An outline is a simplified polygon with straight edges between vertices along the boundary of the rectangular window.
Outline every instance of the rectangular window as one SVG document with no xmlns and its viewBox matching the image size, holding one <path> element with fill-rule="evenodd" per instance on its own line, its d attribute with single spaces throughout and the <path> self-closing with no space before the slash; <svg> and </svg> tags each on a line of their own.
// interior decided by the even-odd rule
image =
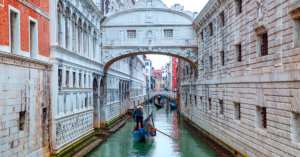
<svg viewBox="0 0 300 157">
<path fill-rule="evenodd" d="M 242 0 L 235 0 L 236 4 L 236 9 L 237 15 L 241 13 L 242 13 Z"/>
<path fill-rule="evenodd" d="M 30 41 L 29 39 L 30 43 L 29 47 L 30 49 L 30 57 L 35 58 L 37 57 L 38 51 L 38 41 L 37 37 L 38 39 L 37 27 L 37 23 L 31 20 L 30 21 L 30 32 L 29 30 L 30 34 Z"/>
<path fill-rule="evenodd" d="M 211 23 L 209 24 L 210 36 L 213 36 L 214 32 L 213 31 L 213 24 Z"/>
<path fill-rule="evenodd" d="M 267 116 L 266 107 L 261 107 L 257 106 L 256 109 L 256 113 L 257 111 L 256 116 L 256 123 L 257 127 L 261 128 L 265 128 L 263 129 L 267 128 Z"/>
<path fill-rule="evenodd" d="M 76 86 L 76 74 L 77 73 L 73 72 L 73 88 L 77 87 Z"/>
<path fill-rule="evenodd" d="M 127 30 L 127 38 L 136 38 L 136 30 Z"/>
<path fill-rule="evenodd" d="M 69 87 L 69 79 L 70 75 L 69 77 L 69 71 L 67 69 L 66 74 L 66 87 Z"/>
<path fill-rule="evenodd" d="M 85 98 L 85 106 L 86 108 L 88 104 L 87 100 L 88 101 L 87 95 Z"/>
<path fill-rule="evenodd" d="M 209 56 L 210 68 L 211 69 L 213 69 L 213 57 L 211 56 Z"/>
<path fill-rule="evenodd" d="M 212 103 L 211 98 L 208 99 L 209 107 L 209 111 L 213 110 L 212 109 Z"/>
<path fill-rule="evenodd" d="M 87 86 L 86 81 L 86 74 L 84 74 L 84 87 L 86 87 Z"/>
<path fill-rule="evenodd" d="M 221 25 L 221 26 L 225 26 L 225 18 L 224 11 L 220 13 Z"/>
<path fill-rule="evenodd" d="M 58 69 L 58 85 L 60 89 L 62 86 L 62 69 Z"/>
<path fill-rule="evenodd" d="M 25 125 L 26 111 L 23 111 L 19 112 L 19 130 L 24 130 Z"/>
<path fill-rule="evenodd" d="M 237 58 L 237 62 L 242 62 L 242 48 L 241 44 L 237 44 L 239 45 L 236 45 L 236 52 Z"/>
<path fill-rule="evenodd" d="M 268 55 L 268 35 L 269 34 L 265 33 L 261 35 L 261 56 L 265 56 Z"/>
<path fill-rule="evenodd" d="M 224 113 L 224 101 L 223 100 L 219 100 L 219 114 L 223 115 Z"/>
<path fill-rule="evenodd" d="M 186 101 L 185 106 L 187 106 L 188 97 L 186 93 Z"/>
<path fill-rule="evenodd" d="M 9 14 L 10 18 L 10 44 L 11 52 L 14 53 L 18 52 L 20 49 L 20 20 L 19 13 L 17 13 L 17 11 L 10 10 L 10 16 Z"/>
<path fill-rule="evenodd" d="M 83 74 L 79 73 L 79 88 L 83 87 L 81 85 L 81 78 L 82 80 L 81 75 Z"/>
<path fill-rule="evenodd" d="M 204 35 L 202 30 L 200 34 L 201 36 L 201 40 L 204 41 Z"/>
<path fill-rule="evenodd" d="M 291 133 L 292 133 L 291 136 L 292 140 L 296 142 L 300 142 L 300 114 L 298 113 L 292 113 Z"/>
<path fill-rule="evenodd" d="M 196 107 L 197 105 L 197 96 L 194 96 L 194 101 Z"/>
<path fill-rule="evenodd" d="M 173 38 L 173 29 L 165 29 L 164 32 L 164 37 L 167 38 Z"/>
<path fill-rule="evenodd" d="M 221 60 L 221 65 L 224 66 L 225 64 L 225 55 L 224 51 L 222 51 L 220 52 Z"/>
<path fill-rule="evenodd" d="M 241 103 L 234 103 L 234 117 L 236 120 L 240 120 L 241 118 L 240 104 Z"/>
</svg>

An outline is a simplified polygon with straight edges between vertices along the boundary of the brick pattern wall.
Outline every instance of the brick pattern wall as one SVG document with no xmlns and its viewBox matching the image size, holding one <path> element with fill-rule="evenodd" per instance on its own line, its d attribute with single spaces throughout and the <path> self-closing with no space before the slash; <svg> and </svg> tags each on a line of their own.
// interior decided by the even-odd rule
<svg viewBox="0 0 300 157">
<path fill-rule="evenodd" d="M 222 2 L 214 0 L 210 1 L 195 21 L 199 42 L 198 78 L 195 80 L 193 75 L 189 75 L 183 74 L 181 109 L 182 113 L 201 127 L 209 132 L 213 135 L 247 156 L 299 156 L 300 152 L 300 144 L 292 137 L 299 136 L 299 127 L 297 132 L 295 126 L 299 125 L 300 121 L 295 119 L 295 115 L 299 115 L 299 90 L 300 86 L 299 79 L 299 64 L 300 50 L 295 44 L 295 37 L 299 30 L 295 29 L 297 20 L 293 20 L 290 9 L 295 1 L 266 0 L 261 4 L 251 0 L 242 0 L 242 13 L 236 14 L 236 4 L 234 0 L 226 0 Z M 259 53 L 259 39 L 260 33 L 268 32 L 268 55 L 262 57 Z M 261 114 L 257 111 L 257 107 L 266 107 L 266 117 L 267 127 L 263 128 L 259 127 L 262 122 L 259 118 Z M 234 115 L 235 110 L 234 103 L 240 103 L 240 109 L 241 119 L 237 120 Z M 242 61 L 238 63 L 236 46 L 241 44 L 242 48 Z M 222 26 L 220 14 L 224 11 L 225 18 L 225 26 Z M 225 65 L 222 67 L 221 52 L 224 51 L 225 61 Z M 224 101 L 224 114 L 220 113 L 221 107 L 219 102 Z M 209 25 L 212 22 L 214 34 L 211 37 Z M 209 98 L 211 99 L 212 109 L 209 111 Z M 185 63 L 182 66 L 184 71 L 186 67 L 190 66 Z M 204 36 L 202 41 L 201 37 L 202 31 Z M 212 59 L 212 69 L 211 67 L 210 56 Z M 195 106 L 194 96 L 197 102 Z"/>
</svg>

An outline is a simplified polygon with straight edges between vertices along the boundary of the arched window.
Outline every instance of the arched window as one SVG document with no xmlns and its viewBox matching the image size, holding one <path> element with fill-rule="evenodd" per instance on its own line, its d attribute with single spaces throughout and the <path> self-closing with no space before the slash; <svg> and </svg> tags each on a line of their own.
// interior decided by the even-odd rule
<svg viewBox="0 0 300 157">
<path fill-rule="evenodd" d="M 76 28 L 76 15 L 77 14 L 73 13 L 72 18 L 72 48 L 73 52 L 76 52 L 77 51 L 76 46 L 76 31 L 77 33 Z"/>
<path fill-rule="evenodd" d="M 68 50 L 69 48 L 69 39 L 70 41 L 69 36 L 69 26 L 70 12 L 69 8 L 66 8 L 65 13 L 65 45 Z"/>
<path fill-rule="evenodd" d="M 78 21 L 78 51 L 80 54 L 81 50 L 81 42 L 82 34 L 81 36 L 82 28 L 82 24 L 81 26 L 82 23 L 80 18 Z"/>
<path fill-rule="evenodd" d="M 61 45 L 62 39 L 62 20 L 61 22 L 62 16 L 61 18 L 63 11 L 63 5 L 61 1 L 59 1 L 57 6 L 58 8 L 56 9 L 58 9 L 57 13 L 58 11 L 57 16 L 57 23 L 58 21 L 57 25 L 58 29 L 57 27 L 58 31 L 58 44 Z"/>
</svg>

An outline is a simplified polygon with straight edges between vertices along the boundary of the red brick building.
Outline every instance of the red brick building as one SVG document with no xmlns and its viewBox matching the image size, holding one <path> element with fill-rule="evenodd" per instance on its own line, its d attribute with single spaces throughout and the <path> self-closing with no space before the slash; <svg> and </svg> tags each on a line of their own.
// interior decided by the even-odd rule
<svg viewBox="0 0 300 157">
<path fill-rule="evenodd" d="M 177 88 L 177 76 L 176 69 L 178 65 L 178 59 L 174 57 L 172 57 L 172 91 L 174 92 Z"/>
<path fill-rule="evenodd" d="M 13 53 L 35 58 L 41 58 L 50 56 L 50 51 L 49 47 L 50 43 L 49 32 L 49 0 L 1 0 L 0 3 L 0 41 L 0 51 L 5 52 Z"/>
<path fill-rule="evenodd" d="M 50 156 L 49 143 L 49 129 L 50 81 L 50 70 L 52 65 L 49 61 L 50 54 L 49 19 L 49 0 L 0 0 L 0 70 L 3 75 L 0 75 L 0 156 L 6 157 L 11 156 L 21 157 L 28 156 Z"/>
</svg>

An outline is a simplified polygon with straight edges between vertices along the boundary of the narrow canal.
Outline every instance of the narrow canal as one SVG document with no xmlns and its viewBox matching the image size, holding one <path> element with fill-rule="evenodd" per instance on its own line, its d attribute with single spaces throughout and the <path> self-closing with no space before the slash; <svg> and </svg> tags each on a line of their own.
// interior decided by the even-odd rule
<svg viewBox="0 0 300 157">
<path fill-rule="evenodd" d="M 134 127 L 135 123 L 131 118 L 120 130 L 119 129 L 116 133 L 109 137 L 107 141 L 100 145 L 93 151 L 87 157 L 214 157 L 219 156 L 214 150 L 207 145 L 184 126 L 180 122 L 177 118 L 175 109 L 173 112 L 170 108 L 165 107 L 158 110 L 154 105 L 150 104 L 145 106 L 144 111 L 144 117 L 154 110 L 154 119 L 155 127 L 161 131 L 170 135 L 174 137 L 176 140 L 158 132 L 156 136 L 150 141 L 142 143 L 137 142 L 133 142 L 132 135 L 132 131 Z"/>
</svg>

